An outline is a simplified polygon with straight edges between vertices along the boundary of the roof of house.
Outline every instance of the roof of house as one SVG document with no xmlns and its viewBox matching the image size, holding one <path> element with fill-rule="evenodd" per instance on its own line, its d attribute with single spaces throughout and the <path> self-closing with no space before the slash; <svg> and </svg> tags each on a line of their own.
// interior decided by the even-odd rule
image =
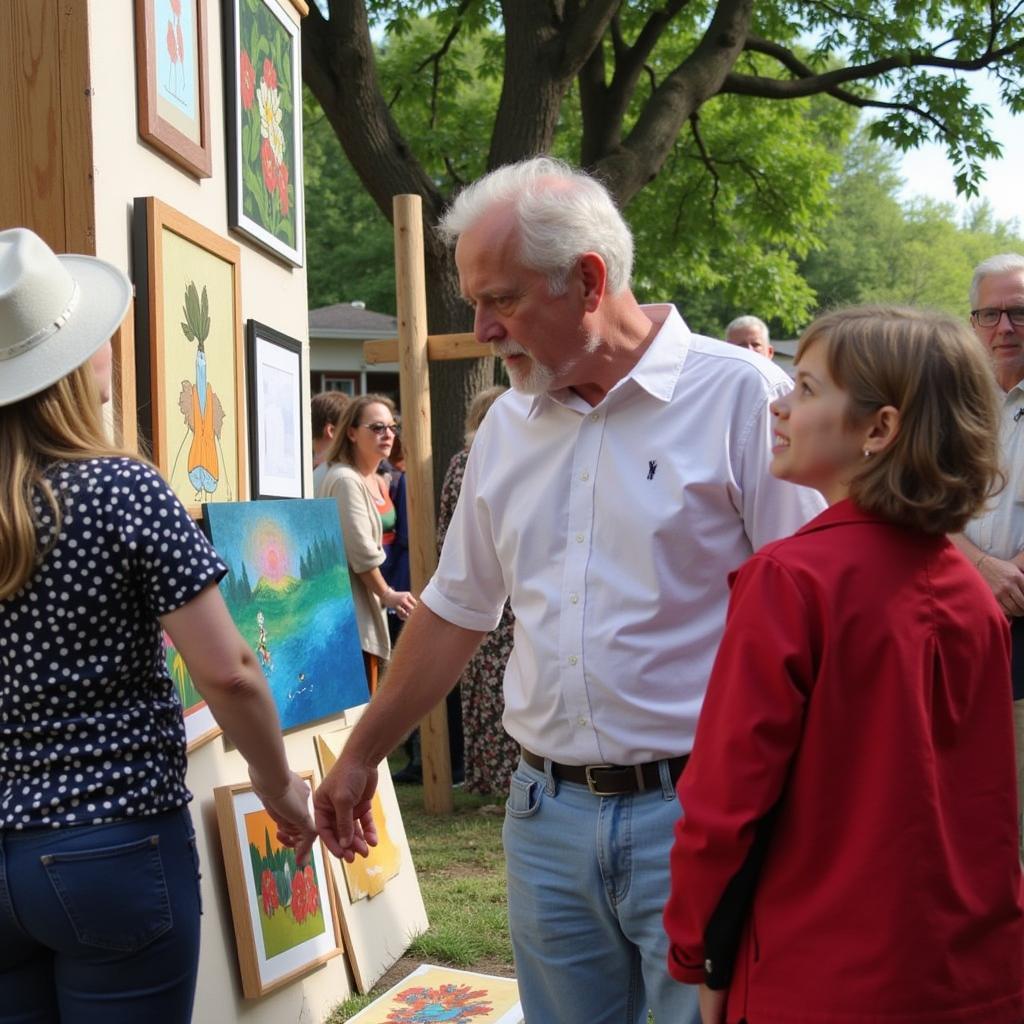
<svg viewBox="0 0 1024 1024">
<path fill-rule="evenodd" d="M 365 309 L 361 304 L 347 303 L 338 303 L 309 311 L 309 328 L 311 337 L 335 337 L 365 339 L 395 337 L 397 333 L 397 319 L 393 316 Z"/>
</svg>

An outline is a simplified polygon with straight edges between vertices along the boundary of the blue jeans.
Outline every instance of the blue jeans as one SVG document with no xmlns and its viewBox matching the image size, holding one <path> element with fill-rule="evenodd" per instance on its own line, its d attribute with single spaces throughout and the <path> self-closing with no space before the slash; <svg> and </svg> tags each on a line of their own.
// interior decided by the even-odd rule
<svg viewBox="0 0 1024 1024">
<path fill-rule="evenodd" d="M 0 829 L 0 1024 L 186 1024 L 190 1020 L 198 966 L 200 906 L 198 861 L 194 833 L 187 808 L 166 813 L 104 825 L 18 831 Z"/>
<path fill-rule="evenodd" d="M 680 808 L 666 765 L 662 765 L 662 788 L 633 795 L 596 797 L 583 785 L 561 782 L 521 761 L 511 780 L 503 832 L 507 865 L 510 927 L 526 1024 L 646 1024 L 648 1003 L 658 1024 L 700 1024 L 696 988 L 674 982 L 666 965 L 668 942 L 662 926 L 662 911 L 669 892 L 669 853 Z"/>
</svg>

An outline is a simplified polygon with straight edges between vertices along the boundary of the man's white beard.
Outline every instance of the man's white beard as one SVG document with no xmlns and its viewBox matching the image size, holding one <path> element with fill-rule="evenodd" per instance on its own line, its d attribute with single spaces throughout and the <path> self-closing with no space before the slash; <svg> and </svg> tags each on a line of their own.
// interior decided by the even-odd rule
<svg viewBox="0 0 1024 1024">
<path fill-rule="evenodd" d="M 525 348 L 515 341 L 509 340 L 502 342 L 496 342 L 493 346 L 496 353 L 502 357 L 517 355 L 523 356 L 527 361 L 527 367 L 524 371 L 521 365 L 515 366 L 504 363 L 513 389 L 521 393 L 532 395 L 544 394 L 553 389 L 558 373 L 542 365 L 529 354 Z"/>
<path fill-rule="evenodd" d="M 558 379 L 566 377 L 579 360 L 580 356 L 567 361 L 556 369 L 552 369 L 539 363 L 521 344 L 510 339 L 506 341 L 493 343 L 493 348 L 496 354 L 503 357 L 514 355 L 524 356 L 528 362 L 528 369 L 509 365 L 506 361 L 505 366 L 513 389 L 521 393 L 532 395 L 544 394 L 555 389 Z M 601 341 L 599 334 L 590 333 L 583 351 L 591 355 L 600 347 Z"/>
</svg>

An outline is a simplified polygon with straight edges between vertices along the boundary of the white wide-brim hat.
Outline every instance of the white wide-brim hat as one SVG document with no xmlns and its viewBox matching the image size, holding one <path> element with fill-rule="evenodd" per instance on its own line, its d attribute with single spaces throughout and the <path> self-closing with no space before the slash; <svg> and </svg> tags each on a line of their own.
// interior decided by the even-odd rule
<svg viewBox="0 0 1024 1024">
<path fill-rule="evenodd" d="M 123 320 L 132 296 L 132 285 L 126 274 L 112 264 L 87 255 L 56 255 L 42 239 L 29 229 L 16 228 L 0 232 L 0 406 L 11 404 L 42 391 L 86 362 L 111 336 Z"/>
</svg>

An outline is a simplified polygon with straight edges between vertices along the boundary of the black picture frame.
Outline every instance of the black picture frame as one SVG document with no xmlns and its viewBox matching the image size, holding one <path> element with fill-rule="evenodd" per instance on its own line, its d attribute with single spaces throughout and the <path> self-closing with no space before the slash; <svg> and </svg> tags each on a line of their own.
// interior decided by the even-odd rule
<svg viewBox="0 0 1024 1024">
<path fill-rule="evenodd" d="M 305 461 L 305 413 L 302 395 L 305 372 L 302 342 L 255 320 L 249 319 L 246 325 L 246 368 L 249 418 L 250 490 L 252 499 L 301 498 L 305 496 L 303 481 Z"/>
</svg>

